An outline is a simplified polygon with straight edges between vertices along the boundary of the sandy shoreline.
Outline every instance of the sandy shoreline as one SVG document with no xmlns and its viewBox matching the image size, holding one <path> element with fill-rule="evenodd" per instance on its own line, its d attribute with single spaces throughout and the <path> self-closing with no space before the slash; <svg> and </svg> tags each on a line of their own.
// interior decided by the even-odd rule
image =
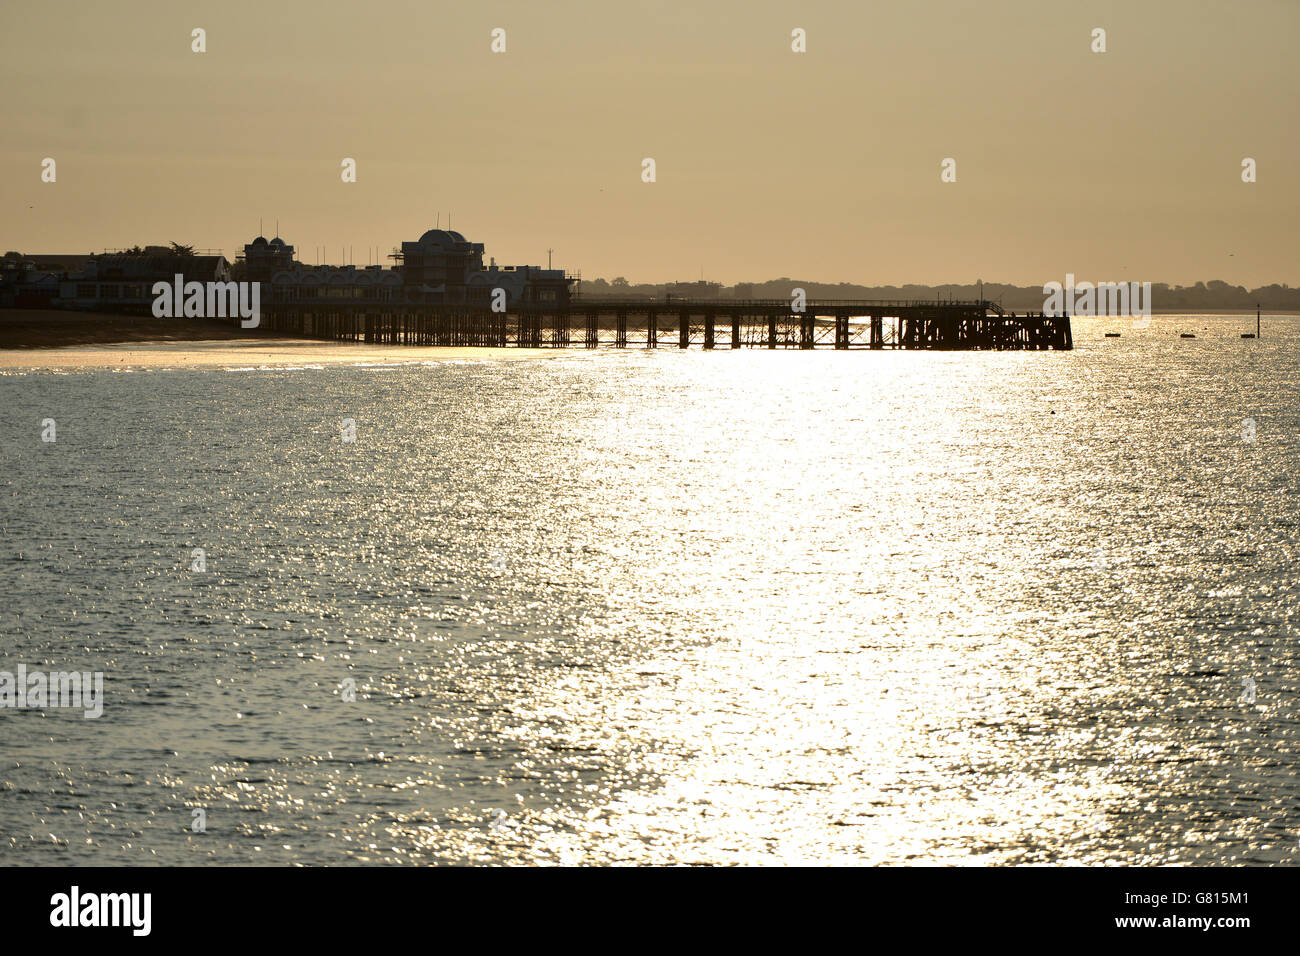
<svg viewBox="0 0 1300 956">
<path fill-rule="evenodd" d="M 293 337 L 257 330 L 245 330 L 230 322 L 199 319 L 158 319 L 148 316 L 45 310 L 0 310 L 0 370 L 20 370 L 210 368 L 283 368 L 351 364 L 412 364 L 453 361 L 496 361 L 557 356 L 562 349 L 501 349 L 365 344 Z"/>
<path fill-rule="evenodd" d="M 389 346 L 292 339 L 251 338 L 212 341 L 136 342 L 117 345 L 85 345 L 50 348 L 0 349 L 0 369 L 182 368 L 187 367 L 243 368 L 248 367 L 297 367 L 348 364 L 413 364 L 442 361 L 491 361 L 560 357 L 569 350 L 555 349 Z"/>
</svg>

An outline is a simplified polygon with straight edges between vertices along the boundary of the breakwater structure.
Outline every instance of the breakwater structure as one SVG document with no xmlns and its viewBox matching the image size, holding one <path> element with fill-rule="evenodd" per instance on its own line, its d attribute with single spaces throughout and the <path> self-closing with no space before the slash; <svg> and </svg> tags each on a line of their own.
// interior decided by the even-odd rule
<svg viewBox="0 0 1300 956">
<path fill-rule="evenodd" d="M 505 311 L 495 311 L 486 303 L 349 303 L 345 301 L 273 301 L 263 306 L 261 329 L 297 336 L 374 344 L 546 348 L 732 348 L 998 350 L 1070 350 L 1073 346 L 1069 316 L 1007 312 L 988 300 L 934 301 L 807 300 L 803 312 L 793 312 L 789 300 L 668 299 L 656 300 L 588 299 L 576 297 L 566 302 L 513 304 Z"/>
</svg>

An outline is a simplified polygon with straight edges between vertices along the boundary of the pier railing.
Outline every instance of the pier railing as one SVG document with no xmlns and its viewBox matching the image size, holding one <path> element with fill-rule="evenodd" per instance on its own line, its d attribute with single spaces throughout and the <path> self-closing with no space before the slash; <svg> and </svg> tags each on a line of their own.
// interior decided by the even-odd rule
<svg viewBox="0 0 1300 956">
<path fill-rule="evenodd" d="M 596 296 L 575 296 L 570 306 L 577 311 L 593 307 L 605 310 L 613 306 L 635 306 L 642 309 L 653 305 L 669 310 L 685 306 L 697 311 L 709 308 L 716 310 L 757 309 L 766 312 L 772 310 L 792 312 L 792 299 L 737 299 L 727 298 L 703 299 L 677 298 L 670 294 L 663 297 L 631 298 Z M 921 299 L 844 299 L 840 300 L 806 299 L 804 311 L 818 310 L 831 313 L 858 308 L 871 311 L 887 308 L 974 308 L 999 309 L 995 304 L 987 300 Z"/>
</svg>

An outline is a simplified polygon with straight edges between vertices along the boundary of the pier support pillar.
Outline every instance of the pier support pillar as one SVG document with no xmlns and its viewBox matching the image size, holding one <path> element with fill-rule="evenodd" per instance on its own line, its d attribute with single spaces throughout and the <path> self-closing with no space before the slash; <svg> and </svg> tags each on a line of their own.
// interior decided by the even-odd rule
<svg viewBox="0 0 1300 956">
<path fill-rule="evenodd" d="M 689 348 L 690 336 L 690 314 L 682 311 L 679 315 L 679 348 L 684 349 Z"/>
<path fill-rule="evenodd" d="M 848 349 L 849 345 L 849 317 L 846 315 L 839 315 L 837 314 L 835 318 L 835 349 Z"/>
<path fill-rule="evenodd" d="M 705 350 L 712 350 L 715 345 L 715 315 L 712 313 L 706 313 L 705 317 L 704 346 Z"/>
<path fill-rule="evenodd" d="M 623 312 L 618 312 L 616 318 L 616 329 L 615 344 L 616 348 L 627 348 L 627 315 Z"/>
</svg>

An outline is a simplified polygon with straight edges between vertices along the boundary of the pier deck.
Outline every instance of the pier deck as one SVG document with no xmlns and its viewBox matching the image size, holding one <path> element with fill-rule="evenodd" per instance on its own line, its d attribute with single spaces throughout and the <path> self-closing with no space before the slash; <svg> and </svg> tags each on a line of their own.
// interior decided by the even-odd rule
<svg viewBox="0 0 1300 956">
<path fill-rule="evenodd" d="M 1034 313 L 1006 313 L 989 301 L 901 301 L 809 300 L 803 313 L 792 312 L 790 300 L 667 300 L 576 299 L 569 304 L 524 303 L 498 313 L 485 306 L 461 304 L 356 304 L 322 301 L 268 304 L 263 310 L 262 329 L 316 338 L 383 344 L 503 347 L 728 348 L 1012 350 L 1069 350 L 1073 344 L 1069 317 Z"/>
</svg>

